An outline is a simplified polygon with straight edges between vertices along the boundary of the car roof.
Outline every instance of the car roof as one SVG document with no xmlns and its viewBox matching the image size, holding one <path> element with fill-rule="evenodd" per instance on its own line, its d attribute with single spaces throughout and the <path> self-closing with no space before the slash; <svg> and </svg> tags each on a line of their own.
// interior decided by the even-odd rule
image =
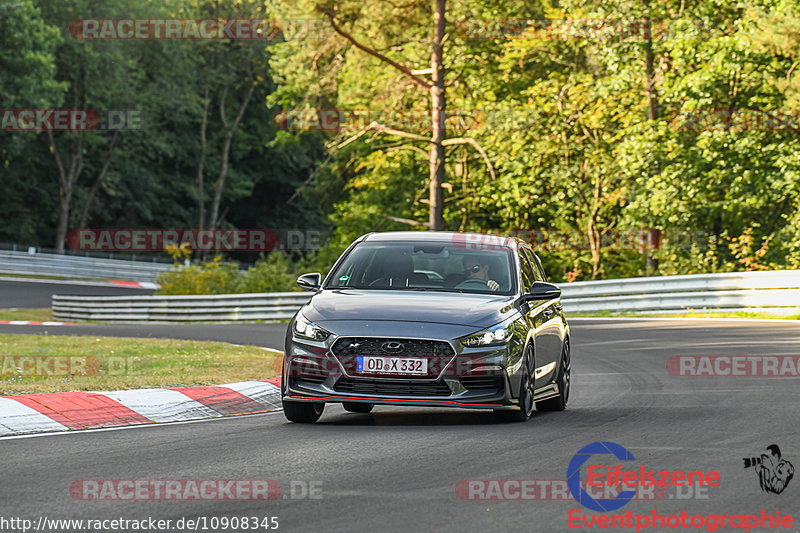
<svg viewBox="0 0 800 533">
<path fill-rule="evenodd" d="M 376 232 L 363 235 L 359 240 L 363 241 L 378 242 L 449 242 L 468 246 L 472 244 L 481 245 L 488 245 L 494 247 L 501 247 L 516 248 L 523 243 L 520 239 L 513 237 L 505 237 L 497 235 L 466 232 L 442 232 L 420 231 L 399 231 L 395 232 Z"/>
</svg>

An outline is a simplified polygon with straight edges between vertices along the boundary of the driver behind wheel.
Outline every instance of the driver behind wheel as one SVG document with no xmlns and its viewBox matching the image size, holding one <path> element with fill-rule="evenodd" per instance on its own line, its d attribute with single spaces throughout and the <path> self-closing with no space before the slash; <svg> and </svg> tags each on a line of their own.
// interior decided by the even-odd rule
<svg viewBox="0 0 800 533">
<path fill-rule="evenodd" d="M 480 256 L 463 256 L 464 273 L 468 279 L 478 279 L 485 282 L 490 290 L 495 291 L 499 289 L 499 283 L 496 281 L 489 278 L 489 264 Z"/>
</svg>

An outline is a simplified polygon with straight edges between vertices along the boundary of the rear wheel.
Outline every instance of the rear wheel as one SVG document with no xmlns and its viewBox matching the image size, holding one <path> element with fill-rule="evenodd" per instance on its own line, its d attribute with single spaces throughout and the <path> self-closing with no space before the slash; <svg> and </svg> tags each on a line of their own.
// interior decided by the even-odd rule
<svg viewBox="0 0 800 533">
<path fill-rule="evenodd" d="M 560 363 L 560 370 L 556 382 L 558 385 L 559 391 L 558 395 L 548 399 L 536 402 L 536 408 L 540 411 L 561 411 L 566 409 L 569 397 L 571 374 L 571 363 L 569 343 L 570 342 L 566 341 L 562 350 L 562 359 Z"/>
<path fill-rule="evenodd" d="M 345 410 L 352 413 L 360 413 L 365 414 L 371 412 L 375 404 L 369 403 L 347 402 L 343 402 L 342 405 Z"/>
<path fill-rule="evenodd" d="M 289 421 L 299 423 L 313 423 L 317 421 L 323 413 L 324 407 L 324 403 L 318 402 L 297 402 L 282 400 L 284 415 Z"/>
<path fill-rule="evenodd" d="M 496 410 L 495 413 L 497 419 L 502 422 L 523 422 L 529 419 L 533 412 L 534 408 L 534 360 L 532 347 L 528 346 L 525 350 L 522 372 L 522 377 L 518 399 L 519 403 L 519 408 L 515 410 Z"/>
</svg>

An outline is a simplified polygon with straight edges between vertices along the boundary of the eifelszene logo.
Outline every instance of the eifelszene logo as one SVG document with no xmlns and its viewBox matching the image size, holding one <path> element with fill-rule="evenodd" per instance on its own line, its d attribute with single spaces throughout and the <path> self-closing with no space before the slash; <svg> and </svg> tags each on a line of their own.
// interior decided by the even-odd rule
<svg viewBox="0 0 800 533">
<path fill-rule="evenodd" d="M 793 464 L 781 458 L 781 450 L 777 444 L 772 444 L 766 447 L 770 454 L 762 454 L 759 458 L 753 457 L 743 459 L 745 469 L 749 468 L 753 468 L 758 475 L 760 486 L 762 491 L 774 494 L 781 494 L 788 485 L 794 474 L 794 469 Z"/>
<path fill-rule="evenodd" d="M 567 481 L 570 492 L 575 500 L 582 505 L 594 511 L 603 512 L 616 510 L 627 504 L 636 495 L 635 491 L 621 491 L 614 499 L 593 499 L 581 486 L 580 469 L 593 455 L 604 454 L 612 454 L 621 461 L 634 461 L 634 456 L 622 446 L 612 442 L 594 442 L 580 449 L 573 457 L 568 466 L 567 473 Z"/>
<path fill-rule="evenodd" d="M 613 455 L 617 460 L 626 462 L 635 460 L 634 455 L 622 446 L 612 442 L 602 441 L 592 443 L 580 449 L 573 457 L 568 466 L 567 473 L 567 484 L 573 498 L 584 507 L 602 513 L 619 509 L 624 506 L 636 496 L 636 487 L 661 487 L 718 486 L 720 482 L 720 473 L 715 471 L 650 470 L 642 463 L 627 472 L 621 463 L 612 467 L 588 461 L 595 455 Z M 587 465 L 586 487 L 600 487 L 612 489 L 625 488 L 630 490 L 610 491 L 614 497 L 595 499 L 581 486 L 581 466 Z"/>
</svg>

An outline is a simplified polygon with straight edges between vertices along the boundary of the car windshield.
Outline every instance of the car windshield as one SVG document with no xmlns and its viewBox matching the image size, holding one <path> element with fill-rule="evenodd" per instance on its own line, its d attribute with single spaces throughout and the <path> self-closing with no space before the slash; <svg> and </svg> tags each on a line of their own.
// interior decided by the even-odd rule
<svg viewBox="0 0 800 533">
<path fill-rule="evenodd" d="M 351 288 L 381 290 L 407 290 L 502 294 L 506 296 L 516 291 L 512 265 L 512 255 L 510 249 L 479 250 L 466 250 L 452 243 L 386 242 L 378 243 L 364 242 L 355 246 L 331 275 L 325 288 Z"/>
</svg>

